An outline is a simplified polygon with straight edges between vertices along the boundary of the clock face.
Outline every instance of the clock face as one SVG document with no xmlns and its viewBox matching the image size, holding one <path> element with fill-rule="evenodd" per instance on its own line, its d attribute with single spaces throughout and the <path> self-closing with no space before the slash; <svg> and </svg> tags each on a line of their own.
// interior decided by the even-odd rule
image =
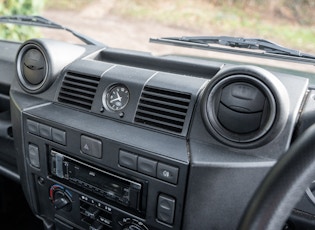
<svg viewBox="0 0 315 230">
<path fill-rule="evenodd" d="M 128 89 L 126 86 L 122 85 L 118 84 L 120 85 L 115 85 L 104 91 L 102 100 L 103 104 L 104 107 L 110 110 L 115 111 L 119 111 L 123 109 L 128 103 L 130 94 Z"/>
</svg>

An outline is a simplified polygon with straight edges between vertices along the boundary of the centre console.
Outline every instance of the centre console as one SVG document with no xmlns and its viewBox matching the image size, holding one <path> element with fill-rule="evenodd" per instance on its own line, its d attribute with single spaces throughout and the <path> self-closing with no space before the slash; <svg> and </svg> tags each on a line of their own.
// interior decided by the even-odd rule
<svg viewBox="0 0 315 230">
<path fill-rule="evenodd" d="M 46 220 L 48 227 L 50 219 L 53 228 L 60 229 L 167 229 L 180 228 L 181 220 L 181 211 L 183 207 L 187 172 L 187 165 L 182 154 L 183 160 L 175 160 L 171 158 L 172 154 L 177 154 L 181 151 L 185 153 L 185 140 L 178 138 L 165 138 L 160 134 L 146 140 L 145 145 L 155 141 L 155 138 L 162 138 L 165 146 L 154 152 L 145 149 L 140 140 L 132 138 L 132 133 L 140 131 L 133 127 L 129 127 L 121 133 L 117 133 L 119 128 L 117 122 L 105 120 L 89 114 L 82 113 L 60 106 L 48 103 L 33 108 L 23 113 L 25 155 L 23 165 L 28 173 L 23 179 L 30 185 L 29 197 L 35 213 L 40 213 L 40 217 Z M 70 117 L 76 112 L 77 120 L 55 116 L 56 111 L 61 114 L 66 114 Z M 143 137 L 150 137 L 150 132 L 142 129 Z M 120 139 L 125 135 L 130 136 L 128 141 Z M 93 132 L 87 128 L 85 124 L 89 124 Z M 170 152 L 167 157 L 165 145 Z M 99 129 L 94 127 L 104 126 Z"/>
</svg>

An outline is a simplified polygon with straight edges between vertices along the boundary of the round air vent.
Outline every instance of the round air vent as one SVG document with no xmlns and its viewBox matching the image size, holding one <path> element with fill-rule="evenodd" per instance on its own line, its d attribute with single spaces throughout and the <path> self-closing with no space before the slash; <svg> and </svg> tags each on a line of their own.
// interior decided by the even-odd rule
<svg viewBox="0 0 315 230">
<path fill-rule="evenodd" d="M 49 68 L 48 61 L 45 55 L 45 53 L 41 48 L 41 47 L 36 44 L 30 43 L 25 43 L 19 51 L 17 58 L 17 72 L 19 80 L 23 88 L 27 91 L 31 93 L 37 93 L 42 91 L 47 87 L 49 83 L 48 78 Z"/>
<path fill-rule="evenodd" d="M 27 82 L 33 85 L 37 85 L 41 83 L 45 78 L 47 72 L 47 68 L 43 54 L 37 49 L 32 48 L 26 51 L 22 59 L 21 68 L 22 66 L 22 72 Z"/>
<path fill-rule="evenodd" d="M 50 39 L 40 38 L 42 39 L 31 39 L 22 44 L 18 52 L 16 60 L 17 75 L 21 86 L 27 93 L 41 93 L 48 89 L 60 75 L 63 69 L 72 62 L 81 56 L 86 50 L 84 47 Z"/>
<path fill-rule="evenodd" d="M 273 138 L 279 133 L 286 121 L 288 114 L 288 99 L 286 90 L 280 81 L 271 73 L 261 68 L 250 66 L 238 66 L 225 69 L 219 72 L 210 82 L 206 89 L 203 100 L 202 112 L 205 123 L 208 129 L 214 137 L 223 142 L 232 146 L 241 147 L 253 147 L 265 143 Z"/>
</svg>

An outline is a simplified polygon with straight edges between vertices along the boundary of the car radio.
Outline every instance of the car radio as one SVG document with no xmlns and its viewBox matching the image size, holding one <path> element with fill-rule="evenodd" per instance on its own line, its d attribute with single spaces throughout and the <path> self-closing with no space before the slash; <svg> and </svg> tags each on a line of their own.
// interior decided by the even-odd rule
<svg viewBox="0 0 315 230">
<path fill-rule="evenodd" d="M 121 205 L 133 211 L 137 214 L 145 213 L 146 199 L 143 195 L 144 191 L 144 186 L 142 183 L 130 180 L 94 167 L 67 156 L 54 150 L 51 150 L 49 158 L 50 172 L 53 177 L 64 183 L 74 185 L 84 189 L 95 195 L 113 203 Z"/>
</svg>

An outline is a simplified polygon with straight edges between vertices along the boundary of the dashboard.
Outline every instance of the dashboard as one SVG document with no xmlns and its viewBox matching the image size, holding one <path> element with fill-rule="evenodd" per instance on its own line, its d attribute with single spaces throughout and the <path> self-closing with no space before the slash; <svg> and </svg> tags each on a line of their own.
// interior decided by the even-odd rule
<svg viewBox="0 0 315 230">
<path fill-rule="evenodd" d="M 2 129 L 1 144 L 6 145 L 1 151 L 1 174 L 21 184 L 26 199 L 34 214 L 44 222 L 44 229 L 235 229 L 250 199 L 263 178 L 279 157 L 285 153 L 291 144 L 314 120 L 314 101 L 312 85 L 307 77 L 246 64 L 230 64 L 222 62 L 181 56 L 154 56 L 148 53 L 87 45 L 76 45 L 48 39 L 31 39 L 22 44 L 1 41 L 1 105 Z M 311 188 L 296 207 L 297 212 L 313 216 L 315 212 L 314 204 L 311 200 L 313 192 Z"/>
</svg>

